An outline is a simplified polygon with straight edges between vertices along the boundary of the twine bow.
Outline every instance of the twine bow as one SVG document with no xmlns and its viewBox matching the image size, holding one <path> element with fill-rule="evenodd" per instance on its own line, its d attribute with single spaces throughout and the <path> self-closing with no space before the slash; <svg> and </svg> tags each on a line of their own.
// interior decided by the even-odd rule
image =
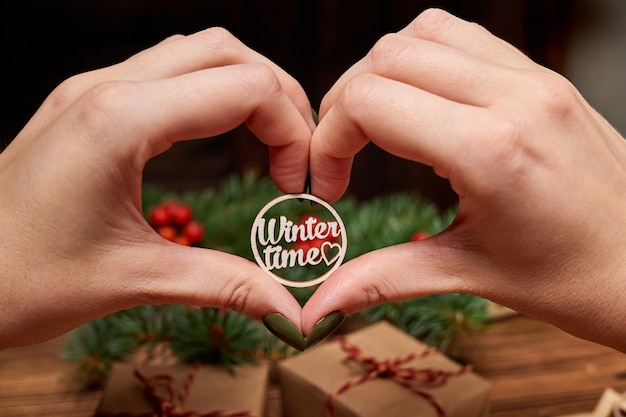
<svg viewBox="0 0 626 417">
<path fill-rule="evenodd" d="M 153 411 L 137 413 L 124 412 L 110 413 L 99 413 L 97 417 L 259 417 L 247 411 L 239 411 L 231 412 L 223 410 L 215 410 L 206 412 L 190 411 L 184 411 L 183 406 L 184 402 L 189 394 L 199 368 L 199 364 L 195 364 L 187 375 L 183 384 L 178 393 L 174 393 L 174 379 L 171 375 L 165 374 L 159 374 L 149 377 L 146 376 L 138 370 L 134 370 L 134 376 L 142 383 L 146 397 L 150 402 L 153 407 Z"/>
<path fill-rule="evenodd" d="M 413 352 L 401 357 L 379 361 L 377 358 L 364 356 L 360 348 L 348 342 L 345 337 L 337 337 L 340 346 L 347 354 L 346 361 L 353 361 L 361 365 L 364 369 L 365 373 L 343 384 L 328 397 L 326 406 L 327 416 L 332 417 L 334 413 L 334 402 L 337 397 L 348 390 L 365 382 L 378 378 L 386 378 L 408 389 L 427 400 L 435 409 L 439 417 L 445 417 L 446 413 L 443 407 L 432 394 L 422 389 L 423 385 L 435 386 L 445 384 L 450 377 L 461 375 L 469 369 L 466 365 L 454 371 L 447 371 L 429 368 L 421 368 L 401 367 L 400 365 L 431 355 L 437 352 L 434 348 L 427 348 L 420 352 Z"/>
</svg>

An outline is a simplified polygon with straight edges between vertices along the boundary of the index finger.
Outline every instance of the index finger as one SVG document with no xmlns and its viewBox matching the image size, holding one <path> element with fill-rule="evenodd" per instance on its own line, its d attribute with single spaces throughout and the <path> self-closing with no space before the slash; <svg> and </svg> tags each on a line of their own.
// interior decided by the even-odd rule
<svg viewBox="0 0 626 417">
<path fill-rule="evenodd" d="M 152 81 L 163 80 L 212 68 L 228 67 L 232 65 L 260 63 L 272 69 L 286 94 L 294 104 L 312 131 L 315 127 L 309 100 L 301 85 L 289 74 L 265 56 L 249 48 L 227 30 L 220 27 L 213 27 L 187 36 L 179 35 L 173 36 L 128 58 L 124 61 L 113 65 L 76 75 L 66 80 L 48 97 L 26 129 L 31 130 L 42 128 L 86 92 L 100 84 L 115 81 Z"/>
<path fill-rule="evenodd" d="M 88 151 L 88 157 L 77 160 L 76 165 L 88 172 L 93 163 L 108 158 L 123 165 L 129 172 L 140 173 L 149 159 L 165 151 L 175 142 L 216 136 L 245 123 L 254 134 L 270 148 L 270 172 L 277 186 L 284 192 L 297 193 L 304 189 L 307 174 L 311 131 L 271 69 L 265 65 L 256 63 L 214 68 L 156 81 L 138 82 L 108 82 L 91 89 L 76 101 L 62 116 L 63 123 L 57 123 L 58 136 L 66 141 L 64 149 L 75 145 L 81 152 Z M 65 129 L 67 125 L 77 128 L 69 141 Z M 53 148 L 53 152 L 57 151 L 54 143 L 42 142 L 38 146 Z M 82 141 L 85 137 L 96 138 L 86 142 Z"/>
<path fill-rule="evenodd" d="M 450 179 L 451 185 L 458 194 L 463 193 L 465 175 L 451 175 L 453 168 L 456 173 L 469 170 L 465 164 L 472 161 L 472 140 L 476 137 L 479 126 L 494 125 L 488 120 L 490 116 L 485 109 L 452 101 L 420 89 L 408 87 L 403 83 L 370 74 L 363 74 L 353 79 L 346 87 L 337 101 L 313 133 L 310 159 L 311 189 L 314 194 L 331 202 L 337 200 L 344 192 L 348 185 L 353 157 L 370 140 L 385 151 L 397 156 L 432 166 L 438 175 Z"/>
<path fill-rule="evenodd" d="M 478 24 L 466 21 L 439 9 L 428 9 L 415 18 L 412 22 L 396 33 L 399 35 L 431 42 L 465 54 L 473 58 L 498 65 L 516 68 L 534 68 L 538 66 L 519 50 L 503 40 L 495 36 Z M 342 75 L 325 96 L 320 107 L 320 119 L 324 117 L 326 113 L 334 103 L 342 90 L 349 80 L 362 73 L 375 72 L 370 57 L 372 51 L 366 56 L 357 62 Z"/>
</svg>

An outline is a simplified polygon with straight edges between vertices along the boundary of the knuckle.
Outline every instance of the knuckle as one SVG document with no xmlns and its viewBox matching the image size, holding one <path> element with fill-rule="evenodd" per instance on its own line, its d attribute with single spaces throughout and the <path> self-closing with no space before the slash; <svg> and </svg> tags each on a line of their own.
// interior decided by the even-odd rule
<svg viewBox="0 0 626 417">
<path fill-rule="evenodd" d="M 432 35 L 445 32 L 453 25 L 456 20 L 452 15 L 441 9 L 431 8 L 424 11 L 414 19 L 411 25 L 413 32 L 417 34 L 424 33 Z"/>
<path fill-rule="evenodd" d="M 277 75 L 272 68 L 265 64 L 261 63 L 253 63 L 249 65 L 253 68 L 254 80 L 256 81 L 255 85 L 258 85 L 260 88 L 269 93 L 276 93 L 282 91 L 282 85 Z"/>
<path fill-rule="evenodd" d="M 343 290 L 348 294 L 348 298 L 357 302 L 352 306 L 358 310 L 363 310 L 378 304 L 384 303 L 396 298 L 398 294 L 393 285 L 387 278 L 379 273 L 368 277 L 368 279 L 364 280 L 362 274 L 354 270 L 344 277 L 341 290 Z M 379 269 L 376 259 L 368 256 L 361 258 L 364 263 L 365 270 L 374 271 Z"/>
<path fill-rule="evenodd" d="M 248 306 L 251 292 L 250 286 L 244 278 L 239 280 L 235 280 L 225 293 L 224 304 L 223 302 L 224 307 L 231 309 L 235 311 L 242 312 L 246 311 L 246 306 Z"/>
<path fill-rule="evenodd" d="M 363 106 L 370 102 L 376 93 L 375 85 L 376 85 L 377 76 L 373 74 L 363 73 L 352 78 L 344 87 L 341 91 L 337 99 L 337 103 L 347 113 L 357 117 L 359 109 L 363 110 Z"/>
<path fill-rule="evenodd" d="M 489 135 L 484 135 L 481 149 L 488 164 L 503 167 L 506 171 L 521 178 L 526 170 L 537 162 L 543 160 L 545 144 L 540 139 L 536 120 L 548 120 L 552 123 L 566 124 L 576 119 L 581 108 L 580 104 L 581 98 L 575 87 L 564 77 L 550 71 L 543 71 L 539 73 L 535 71 L 528 77 L 527 82 L 522 83 L 528 97 L 532 101 L 527 101 L 527 111 L 539 117 L 531 117 L 522 112 L 511 112 L 504 109 L 496 113 L 486 121 L 489 128 Z"/>
<path fill-rule="evenodd" d="M 385 296 L 384 290 L 380 288 L 376 284 L 372 284 L 365 288 L 364 289 L 364 305 L 358 307 L 361 309 L 369 308 L 375 305 L 388 302 L 388 297 Z"/>
<path fill-rule="evenodd" d="M 522 84 L 528 89 L 532 101 L 528 106 L 528 111 L 537 117 L 530 117 L 522 112 L 499 111 L 494 117 L 490 117 L 485 125 L 489 125 L 489 134 L 482 137 L 481 149 L 484 165 L 489 170 L 496 166 L 502 175 L 501 180 L 510 182 L 509 186 L 519 188 L 524 186 L 524 181 L 535 167 L 546 164 L 546 148 L 547 144 L 542 138 L 537 121 L 548 120 L 552 123 L 565 124 L 576 119 L 581 108 L 579 94 L 573 85 L 563 77 L 555 73 L 544 72 L 539 75 L 533 73 L 531 82 Z"/>
<path fill-rule="evenodd" d="M 524 149 L 523 142 L 521 139 L 520 129 L 517 123 L 507 118 L 503 118 L 493 125 L 494 134 L 493 139 L 489 145 L 485 147 L 487 150 L 487 154 L 492 164 L 496 165 L 507 166 L 516 165 L 514 162 L 520 153 L 520 150 Z"/>
<path fill-rule="evenodd" d="M 245 98 L 257 104 L 283 92 L 283 88 L 277 75 L 269 66 L 262 63 L 253 62 L 239 67 L 239 72 L 238 76 L 239 86 L 241 93 Z"/>
<path fill-rule="evenodd" d="M 203 47 L 209 50 L 212 54 L 224 56 L 230 56 L 237 50 L 239 50 L 242 44 L 239 41 L 232 33 L 223 27 L 216 26 L 205 30 L 201 32 L 199 38 L 203 43 Z"/>
<path fill-rule="evenodd" d="M 179 33 L 168 36 L 161 41 L 161 44 L 179 40 L 186 38 L 186 36 L 182 34 Z"/>
<path fill-rule="evenodd" d="M 501 117 L 492 122 L 490 139 L 485 149 L 492 164 L 500 164 L 512 159 L 518 149 L 523 142 L 521 140 L 522 134 L 520 133 L 521 129 L 517 122 L 513 119 L 509 117 Z"/>
<path fill-rule="evenodd" d="M 567 79 L 560 75 L 550 71 L 551 72 L 542 72 L 540 76 L 533 77 L 534 82 L 533 91 L 540 109 L 546 116 L 560 120 L 569 119 L 579 106 L 580 98 L 576 88 Z"/>
<path fill-rule="evenodd" d="M 534 159 L 536 156 L 531 143 L 527 139 L 525 132 L 527 131 L 523 122 L 517 118 L 509 115 L 503 114 L 493 118 L 489 121 L 490 125 L 489 135 L 483 136 L 480 149 L 482 162 L 482 166 L 491 173 L 495 166 L 501 174 L 500 180 L 505 181 L 507 179 L 512 180 L 526 178 L 526 171 L 534 165 L 529 163 L 529 159 Z M 486 190 L 490 188 L 486 184 L 493 184 L 492 175 L 485 176 L 485 183 L 482 188 Z"/>
<path fill-rule="evenodd" d="M 126 109 L 128 109 L 131 100 L 134 95 L 135 83 L 115 81 L 116 82 L 107 82 L 98 84 L 87 91 L 81 98 L 79 108 L 79 116 L 82 121 L 94 129 L 99 130 L 114 122 L 119 124 L 119 120 L 124 118 Z"/>
<path fill-rule="evenodd" d="M 275 95 L 281 94 L 283 90 L 279 79 L 275 72 L 268 65 L 261 63 L 249 63 L 244 66 L 240 75 L 241 87 L 244 91 L 246 95 L 253 99 L 261 100 Z"/>
<path fill-rule="evenodd" d="M 86 74 L 78 74 L 67 79 L 60 83 L 50 94 L 46 100 L 46 105 L 49 109 L 54 110 L 65 107 L 77 97 L 82 91 Z"/>
<path fill-rule="evenodd" d="M 372 71 L 376 73 L 386 73 L 402 56 L 410 45 L 403 36 L 396 34 L 386 34 L 377 41 L 368 55 L 369 60 L 368 61 Z"/>
</svg>

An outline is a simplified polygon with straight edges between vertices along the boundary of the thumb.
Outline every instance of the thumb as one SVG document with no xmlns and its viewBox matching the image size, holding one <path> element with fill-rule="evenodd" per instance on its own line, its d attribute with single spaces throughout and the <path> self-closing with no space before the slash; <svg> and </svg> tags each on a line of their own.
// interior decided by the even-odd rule
<svg viewBox="0 0 626 417">
<path fill-rule="evenodd" d="M 469 291 L 463 279 L 451 272 L 457 270 L 454 266 L 454 250 L 439 243 L 439 235 L 425 240 L 406 243 L 381 249 L 365 254 L 350 261 L 343 265 L 322 284 L 304 306 L 302 313 L 302 329 L 306 335 L 321 318 L 334 311 L 340 311 L 347 315 L 366 309 L 380 303 L 404 300 L 428 295 Z"/>
<path fill-rule="evenodd" d="M 136 266 L 144 271 L 138 273 L 141 278 L 135 289 L 130 292 L 136 294 L 134 304 L 163 304 L 178 303 L 208 307 L 228 308 L 256 319 L 262 319 L 269 313 L 280 313 L 293 323 L 296 327 L 300 328 L 301 307 L 288 290 L 269 276 L 255 264 L 241 257 L 214 250 L 183 246 L 167 241 L 141 249 L 141 258 L 137 254 L 128 256 L 129 259 L 143 259 L 143 265 Z"/>
</svg>

